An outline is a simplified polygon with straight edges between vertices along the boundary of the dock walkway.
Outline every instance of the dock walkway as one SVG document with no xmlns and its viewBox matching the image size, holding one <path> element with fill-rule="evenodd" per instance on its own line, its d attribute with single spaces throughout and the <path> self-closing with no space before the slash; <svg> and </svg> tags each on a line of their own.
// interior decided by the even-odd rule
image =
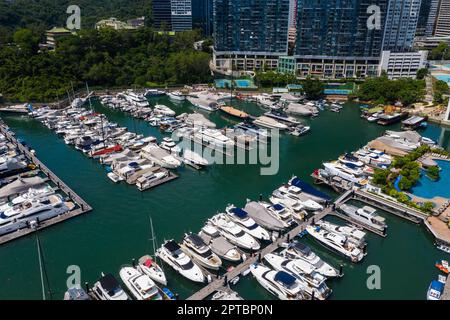
<svg viewBox="0 0 450 320">
<path fill-rule="evenodd" d="M 37 230 L 42 229 L 58 223 L 65 220 L 75 217 L 88 212 L 92 210 L 92 207 L 87 203 L 76 193 L 55 174 L 36 157 L 29 149 L 19 142 L 17 140 L 4 126 L 0 124 L 0 131 L 18 150 L 24 154 L 26 158 L 36 165 L 48 178 L 51 181 L 76 204 L 77 208 L 66 213 L 48 220 L 39 223 Z M 4 235 L 0 237 L 0 245 L 31 233 L 36 230 L 31 228 L 27 228 L 25 229 L 21 229 L 15 232 Z"/>
<path fill-rule="evenodd" d="M 241 273 L 250 268 L 251 265 L 255 263 L 260 259 L 261 259 L 267 254 L 275 251 L 285 242 L 292 239 L 305 229 L 305 227 L 313 221 L 317 221 L 322 219 L 330 213 L 332 209 L 328 207 L 318 214 L 313 216 L 273 242 L 255 254 L 249 257 L 249 258 L 221 277 L 214 277 L 213 281 L 189 297 L 187 300 L 202 300 L 219 290 L 225 290 L 228 286 L 225 280 L 230 280 L 241 274 Z"/>
</svg>

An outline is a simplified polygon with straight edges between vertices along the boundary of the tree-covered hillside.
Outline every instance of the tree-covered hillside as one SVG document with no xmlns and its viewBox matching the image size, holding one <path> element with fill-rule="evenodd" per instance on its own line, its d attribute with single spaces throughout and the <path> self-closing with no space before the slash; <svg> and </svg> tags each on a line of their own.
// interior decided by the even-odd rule
<svg viewBox="0 0 450 320">
<path fill-rule="evenodd" d="M 147 21 L 151 18 L 151 0 L 0 0 L 0 45 L 11 41 L 13 32 L 19 28 L 31 28 L 42 33 L 43 30 L 55 26 L 61 26 L 65 25 L 68 15 L 66 12 L 68 5 L 78 5 L 81 10 L 81 18 L 82 28 L 92 28 L 97 21 L 105 18 L 114 17 L 125 20 L 146 15 Z"/>
</svg>

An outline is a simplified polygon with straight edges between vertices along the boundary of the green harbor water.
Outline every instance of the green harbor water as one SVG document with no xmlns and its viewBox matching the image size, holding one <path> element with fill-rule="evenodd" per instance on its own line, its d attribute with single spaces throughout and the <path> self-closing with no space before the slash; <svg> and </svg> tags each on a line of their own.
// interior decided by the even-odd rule
<svg viewBox="0 0 450 320">
<path fill-rule="evenodd" d="M 185 232 L 198 231 L 205 220 L 231 203 L 242 206 L 247 198 L 257 199 L 261 193 L 265 198 L 277 187 L 295 174 L 311 183 L 310 174 L 325 161 L 335 159 L 344 152 L 354 150 L 383 133 L 386 128 L 368 122 L 360 118 L 358 106 L 348 103 L 340 114 L 324 111 L 318 118 L 303 120 L 313 128 L 307 136 L 298 137 L 282 134 L 280 141 L 280 166 L 278 174 L 271 176 L 260 176 L 260 165 L 214 165 L 201 172 L 186 167 L 178 170 L 180 178 L 151 190 L 142 193 L 134 186 L 113 183 L 107 178 L 105 169 L 95 160 L 89 159 L 72 147 L 65 145 L 64 141 L 38 121 L 20 116 L 2 116 L 7 124 L 34 149 L 41 160 L 94 208 L 92 212 L 41 231 L 40 236 L 53 299 L 62 299 L 66 287 L 67 267 L 75 264 L 81 268 L 81 282 L 95 283 L 101 271 L 117 275 L 121 266 L 150 252 L 149 215 L 153 219 L 156 235 L 160 244 L 165 238 L 180 240 Z M 345 277 L 328 282 L 333 291 L 331 299 L 425 299 L 429 282 L 437 278 L 438 270 L 433 266 L 436 260 L 449 258 L 433 247 L 433 237 L 422 227 L 383 212 L 389 226 L 387 239 L 368 233 L 368 254 L 360 264 L 351 264 L 306 238 L 301 240 L 312 246 L 323 258 L 336 266 L 343 264 Z M 42 299 L 37 249 L 34 236 L 28 236 L 0 246 L 0 299 Z M 95 103 L 96 110 L 105 113 L 111 121 L 127 126 L 129 130 L 161 138 L 160 132 L 146 123 L 121 112 L 107 109 Z M 269 299 L 273 298 L 248 275 L 233 287 L 246 299 Z M 170 289 L 185 298 L 201 287 L 177 275 L 170 267 L 165 267 Z M 448 151 L 450 143 L 450 132 L 430 124 L 423 134 L 440 142 Z M 367 269 L 371 264 L 381 267 L 381 290 L 369 290 L 366 285 Z M 234 120 L 216 111 L 208 117 L 220 127 L 233 124 Z M 187 102 L 178 106 L 161 97 L 160 102 L 172 107 L 179 113 L 194 110 Z M 263 110 L 251 103 L 235 102 L 239 107 L 254 115 L 262 114 Z M 327 187 L 321 189 L 333 195 Z M 397 125 L 389 129 L 399 129 Z"/>
</svg>

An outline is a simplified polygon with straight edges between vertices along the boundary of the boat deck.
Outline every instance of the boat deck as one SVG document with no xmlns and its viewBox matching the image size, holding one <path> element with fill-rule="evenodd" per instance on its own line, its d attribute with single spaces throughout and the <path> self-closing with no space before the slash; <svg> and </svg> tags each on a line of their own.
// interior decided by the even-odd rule
<svg viewBox="0 0 450 320">
<path fill-rule="evenodd" d="M 168 176 L 162 179 L 156 181 L 143 188 L 138 187 L 139 191 L 144 191 L 155 187 L 173 180 L 178 178 L 179 176 L 174 173 L 170 171 L 168 171 Z"/>
<path fill-rule="evenodd" d="M 214 276 L 213 281 L 189 297 L 187 300 L 202 300 L 219 290 L 229 290 L 228 281 L 238 276 L 243 272 L 250 268 L 251 265 L 259 261 L 267 254 L 273 252 L 279 248 L 280 248 L 281 244 L 292 239 L 305 229 L 308 224 L 321 219 L 328 215 L 331 211 L 330 207 L 324 209 L 321 213 L 315 215 L 280 237 L 270 244 L 261 250 L 253 254 L 240 264 L 222 276 Z"/>
<path fill-rule="evenodd" d="M 0 125 L 0 132 L 30 161 L 35 164 L 40 171 L 45 174 L 47 178 L 51 181 L 66 195 L 71 199 L 75 205 L 75 209 L 48 220 L 39 223 L 37 230 L 45 228 L 66 220 L 86 213 L 92 210 L 92 207 L 87 203 L 78 195 L 55 174 L 48 168 L 26 147 L 17 141 L 15 137 L 9 132 L 8 132 L 4 126 Z M 0 244 L 2 244 L 27 235 L 35 231 L 35 229 L 29 228 L 24 228 L 12 233 L 7 234 L 0 237 Z"/>
</svg>

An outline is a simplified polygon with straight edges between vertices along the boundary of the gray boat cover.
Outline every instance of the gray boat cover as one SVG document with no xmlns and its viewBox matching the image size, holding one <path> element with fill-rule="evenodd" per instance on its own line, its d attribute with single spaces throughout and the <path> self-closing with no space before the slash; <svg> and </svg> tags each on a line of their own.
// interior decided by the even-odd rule
<svg viewBox="0 0 450 320">
<path fill-rule="evenodd" d="M 19 178 L 7 185 L 1 188 L 0 189 L 0 198 L 5 198 L 9 196 L 22 193 L 27 191 L 29 188 L 44 184 L 45 182 L 44 178 L 38 177 L 31 177 L 29 178 Z"/>
<path fill-rule="evenodd" d="M 252 218 L 259 224 L 263 227 L 265 227 L 271 230 L 276 230 L 276 231 L 284 229 L 282 222 L 273 217 L 267 210 L 267 209 L 260 204 L 254 201 L 252 201 L 247 203 L 244 209 L 249 215 Z"/>
<path fill-rule="evenodd" d="M 223 256 L 224 255 L 235 247 L 234 245 L 233 245 L 229 242 L 223 237 L 221 236 L 212 240 L 210 246 L 212 250 L 218 254 Z"/>
</svg>

